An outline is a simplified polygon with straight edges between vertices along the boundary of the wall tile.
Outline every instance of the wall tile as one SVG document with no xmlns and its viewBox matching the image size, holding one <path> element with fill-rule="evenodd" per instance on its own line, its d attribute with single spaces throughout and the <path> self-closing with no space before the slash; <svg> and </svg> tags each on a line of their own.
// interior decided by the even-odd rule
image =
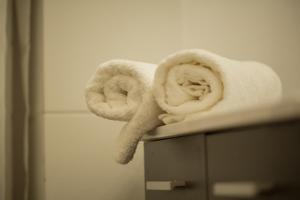
<svg viewBox="0 0 300 200">
<path fill-rule="evenodd" d="M 294 93 L 299 87 L 300 81 L 299 77 L 300 71 L 299 65 L 300 59 L 299 55 L 300 49 L 300 25 L 299 21 L 300 17 L 300 1 L 288 0 L 256 0 L 248 1 L 230 0 L 226 1 L 212 0 L 208 1 L 204 0 L 187 0 L 183 2 L 183 28 L 184 48 L 203 48 L 227 57 L 242 60 L 254 60 L 262 62 L 272 67 L 280 76 L 282 80 L 285 94 Z"/>
<path fill-rule="evenodd" d="M 123 123 L 101 119 L 88 114 L 46 114 L 45 119 L 46 172 L 46 200 L 81 200 L 85 199 L 92 200 L 97 200 L 101 199 L 110 200 L 121 200 L 144 199 L 144 190 L 143 145 L 139 143 L 139 147 L 133 161 L 127 165 L 120 165 L 115 163 L 112 156 L 114 141 Z"/>
<path fill-rule="evenodd" d="M 83 92 L 86 82 L 95 70 L 98 64 L 109 59 L 122 58 L 142 61 L 156 63 L 166 55 L 181 48 L 181 21 L 179 0 L 156 1 L 137 1 L 131 0 L 123 1 L 75 0 L 77 1 L 59 0 L 45 0 L 44 5 L 44 51 L 45 103 L 46 111 L 69 110 L 86 110 L 83 96 Z"/>
</svg>

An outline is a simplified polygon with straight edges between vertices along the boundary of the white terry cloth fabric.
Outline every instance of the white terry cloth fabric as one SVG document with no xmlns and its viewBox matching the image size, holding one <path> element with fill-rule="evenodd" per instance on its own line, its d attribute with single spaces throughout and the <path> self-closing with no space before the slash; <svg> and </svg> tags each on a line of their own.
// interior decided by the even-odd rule
<svg viewBox="0 0 300 200">
<path fill-rule="evenodd" d="M 153 90 L 155 98 L 160 107 L 166 112 L 158 117 L 166 124 L 193 119 L 199 119 L 204 116 L 224 113 L 257 105 L 276 102 L 280 100 L 281 96 L 281 81 L 275 72 L 269 67 L 261 63 L 250 61 L 239 61 L 226 58 L 204 50 L 196 49 L 183 50 L 170 55 L 159 64 L 155 74 Z"/>
<path fill-rule="evenodd" d="M 137 146 L 142 136 L 151 130 L 160 125 L 162 125 L 162 121 L 157 117 L 163 112 L 160 108 L 155 101 L 153 96 L 152 91 L 148 91 L 144 96 L 141 104 L 136 113 L 133 117 L 122 129 L 117 140 L 117 145 L 115 155 L 115 159 L 118 163 L 122 164 L 126 164 L 131 161 L 134 155 Z"/>
<path fill-rule="evenodd" d="M 158 118 L 158 115 L 162 113 L 154 99 L 151 90 L 156 65 L 128 60 L 111 60 L 100 65 L 90 80 L 88 81 L 85 94 L 88 107 L 94 114 L 108 119 L 124 121 L 129 121 L 122 129 L 117 139 L 117 142 L 115 154 L 115 160 L 121 164 L 125 164 L 132 160 L 139 141 L 142 136 L 149 131 L 162 123 Z"/>
<path fill-rule="evenodd" d="M 120 60 L 111 60 L 99 65 L 95 73 L 88 82 L 86 87 L 85 94 L 87 105 L 91 112 L 101 117 L 113 120 L 128 121 L 132 118 L 142 101 L 142 95 L 150 89 L 153 79 L 156 65 L 133 61 L 118 59 Z"/>
</svg>

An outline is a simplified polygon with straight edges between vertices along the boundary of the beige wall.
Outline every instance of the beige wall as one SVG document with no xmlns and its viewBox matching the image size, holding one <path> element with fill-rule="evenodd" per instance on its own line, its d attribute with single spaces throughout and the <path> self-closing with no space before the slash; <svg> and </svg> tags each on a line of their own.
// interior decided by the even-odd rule
<svg viewBox="0 0 300 200">
<path fill-rule="evenodd" d="M 123 123 L 114 122 L 96 117 L 87 112 L 83 96 L 85 84 L 94 71 L 99 63 L 114 58 L 124 58 L 156 63 L 165 55 L 177 50 L 181 47 L 180 34 L 180 7 L 178 1 L 170 0 L 164 1 L 156 0 L 152 1 L 142 0 L 131 1 L 67 0 L 44 0 L 44 67 L 45 89 L 45 130 L 46 160 L 46 200 L 80 200 L 84 199 L 95 200 L 103 199 L 108 200 L 121 200 L 144 199 L 143 154 L 142 144 L 140 144 L 134 161 L 128 165 L 122 167 L 114 162 L 112 156 L 114 141 Z"/>
<path fill-rule="evenodd" d="M 284 85 L 285 93 L 292 93 L 300 83 L 299 77 L 300 71 L 299 64 L 300 42 L 300 1 L 294 0 L 254 0 L 250 1 L 230 0 L 151 0 L 122 1 L 96 0 L 44 0 L 44 38 L 45 118 L 46 174 L 46 194 L 47 200 L 79 200 L 84 199 L 127 200 L 144 198 L 143 181 L 143 150 L 141 144 L 133 162 L 125 166 L 116 165 L 112 159 L 112 150 L 115 139 L 123 123 L 114 122 L 96 117 L 87 112 L 83 96 L 84 85 L 99 63 L 112 58 L 124 58 L 156 63 L 168 54 L 182 48 L 204 48 L 231 58 L 261 61 L 273 67 L 280 75 Z"/>
<path fill-rule="evenodd" d="M 183 4 L 183 18 L 184 48 L 189 48 L 200 47 L 220 54 L 235 59 L 260 61 L 273 67 L 275 71 L 279 74 L 282 80 L 285 94 L 294 93 L 299 88 L 300 82 L 299 76 L 300 74 L 300 44 L 300 1 L 296 0 L 253 0 L 249 1 L 233 0 L 185 0 Z"/>
<path fill-rule="evenodd" d="M 124 58 L 157 63 L 163 56 L 176 50 L 181 47 L 181 27 L 179 26 L 180 18 L 180 9 L 178 1 L 170 0 L 164 1 L 156 0 L 152 1 L 144 0 L 127 0 L 123 1 L 109 0 L 78 0 L 74 1 L 66 0 L 45 0 L 45 85 L 46 91 L 45 95 L 46 107 L 46 111 L 58 111 L 62 110 L 66 111 L 81 111 L 86 110 L 82 93 L 86 82 L 93 72 L 98 64 L 109 59 L 116 58 Z"/>
</svg>

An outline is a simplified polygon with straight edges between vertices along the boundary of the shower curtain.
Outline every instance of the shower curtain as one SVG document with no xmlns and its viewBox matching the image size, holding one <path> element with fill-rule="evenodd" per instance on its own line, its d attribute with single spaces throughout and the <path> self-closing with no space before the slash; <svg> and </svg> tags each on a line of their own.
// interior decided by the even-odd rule
<svg viewBox="0 0 300 200">
<path fill-rule="evenodd" d="M 2 194 L 6 200 L 27 200 L 44 199 L 44 191 L 43 187 L 44 183 L 43 152 L 43 136 L 42 73 L 42 2 L 38 0 L 2 0 L 1 5 L 1 11 L 3 11 L 4 23 L 1 33 L 4 35 L 2 39 L 3 49 L 1 57 L 4 59 L 2 70 L 4 74 L 1 87 L 3 88 L 2 105 L 4 109 L 1 114 L 4 115 L 2 122 L 4 121 L 2 128 L 5 132 L 2 136 L 5 141 L 3 151 L 4 160 L 2 159 L 4 170 L 3 170 L 5 177 L 1 181 L 5 183 L 2 189 Z"/>
<path fill-rule="evenodd" d="M 0 1 L 0 199 L 5 199 L 5 192 L 4 194 L 5 186 L 5 124 L 6 120 L 5 115 L 5 53 L 5 49 L 6 43 L 5 30 L 6 12 L 6 2 L 3 0 L 4 1 Z"/>
</svg>

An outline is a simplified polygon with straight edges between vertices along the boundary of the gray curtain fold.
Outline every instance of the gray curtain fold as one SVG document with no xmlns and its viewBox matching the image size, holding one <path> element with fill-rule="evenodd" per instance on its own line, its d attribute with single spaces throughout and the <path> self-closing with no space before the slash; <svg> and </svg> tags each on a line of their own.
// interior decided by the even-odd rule
<svg viewBox="0 0 300 200">
<path fill-rule="evenodd" d="M 11 196 L 8 199 L 18 200 L 27 199 L 28 185 L 28 118 L 30 109 L 29 104 L 28 87 L 29 73 L 30 39 L 31 0 L 17 1 L 19 0 L 13 0 L 8 2 L 8 42 L 8 72 L 9 77 L 8 81 L 9 91 L 10 94 L 8 96 L 10 104 L 8 112 L 11 117 L 9 121 L 8 148 L 10 157 L 8 163 L 11 167 L 9 176 L 10 186 L 8 193 Z"/>
<path fill-rule="evenodd" d="M 14 200 L 21 199 L 19 200 L 27 199 L 28 185 L 28 130 L 29 101 L 28 92 L 28 82 L 29 78 L 28 76 L 30 49 L 30 34 L 31 2 L 30 0 L 20 1 L 13 0 L 8 2 L 8 41 L 8 63 L 7 67 L 8 79 L 8 101 L 10 104 L 9 109 L 7 113 L 10 114 L 10 118 L 8 128 L 8 149 L 9 157 L 8 164 L 11 167 L 9 175 L 10 187 L 8 193 L 9 197 L 7 198 Z"/>
<path fill-rule="evenodd" d="M 6 70 L 7 102 L 9 102 L 6 113 L 8 114 L 9 118 L 7 126 L 7 179 L 8 184 L 7 191 L 7 200 L 15 200 L 38 199 L 36 193 L 43 193 L 44 192 L 35 190 L 37 178 L 35 170 L 42 173 L 40 179 L 43 180 L 43 170 L 38 169 L 43 167 L 40 163 L 38 167 L 35 165 L 42 162 L 43 156 L 34 152 L 39 150 L 43 153 L 43 146 L 40 145 L 39 142 L 43 143 L 43 138 L 38 135 L 43 135 L 42 124 L 42 109 L 43 111 L 42 103 L 37 103 L 42 101 L 42 88 L 34 85 L 41 84 L 42 68 L 42 55 L 38 52 L 38 48 L 42 49 L 38 43 L 41 42 L 41 22 L 36 19 L 41 16 L 41 3 L 37 0 L 13 0 L 8 1 L 7 12 L 7 38 L 8 42 L 7 49 L 7 66 Z M 44 195 L 38 195 L 40 200 Z M 36 149 L 37 145 L 40 149 Z"/>
<path fill-rule="evenodd" d="M 6 148 L 5 150 L 6 144 L 5 146 L 6 132 L 5 130 L 6 126 L 6 117 L 5 113 L 6 103 L 6 91 L 5 86 L 6 86 L 5 82 L 6 78 L 5 74 L 6 70 L 6 65 L 5 61 L 6 51 L 6 18 L 7 20 L 6 12 L 7 2 L 3 0 L 1 0 L 0 3 L 0 199 L 5 199 L 6 191 L 5 193 L 6 185 L 6 180 L 5 182 L 6 175 L 5 164 L 6 154 L 5 156 Z"/>
</svg>

